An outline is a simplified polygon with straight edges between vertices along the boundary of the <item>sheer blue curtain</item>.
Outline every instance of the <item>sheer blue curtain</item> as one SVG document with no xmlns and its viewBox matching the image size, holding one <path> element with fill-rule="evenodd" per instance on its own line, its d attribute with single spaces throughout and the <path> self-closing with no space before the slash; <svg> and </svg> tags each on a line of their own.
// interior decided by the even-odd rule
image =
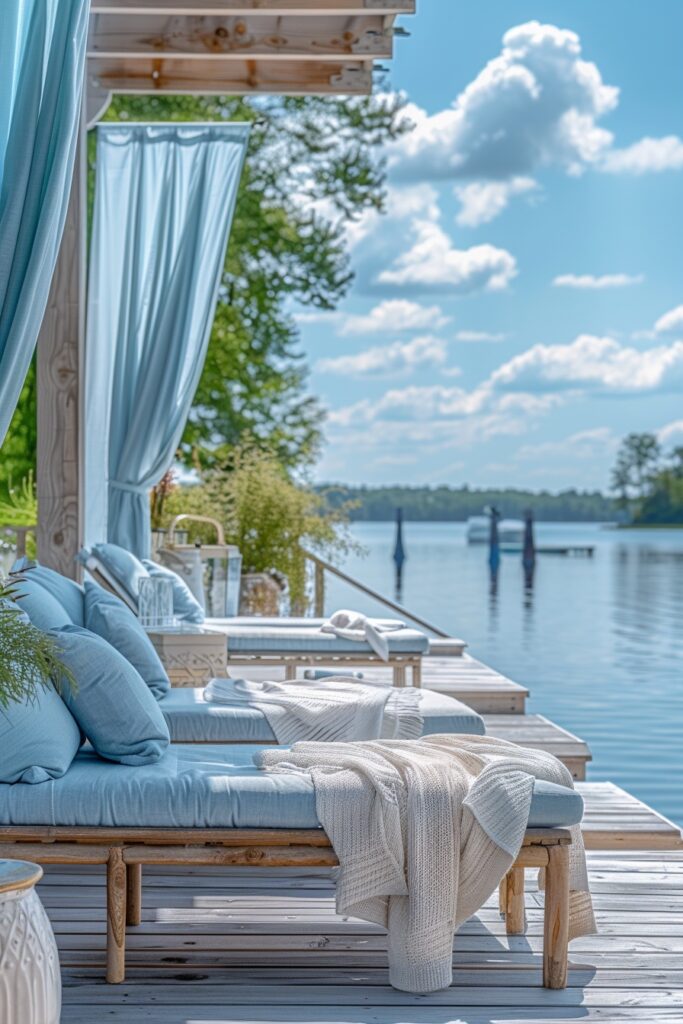
<svg viewBox="0 0 683 1024">
<path fill-rule="evenodd" d="M 150 547 L 149 491 L 170 467 L 182 435 L 206 355 L 248 136 L 247 125 L 105 125 L 98 126 L 95 210 L 91 248 L 86 349 L 86 543 L 107 539 L 147 558 Z"/>
<path fill-rule="evenodd" d="M 23 385 L 43 317 L 66 215 L 78 131 L 90 0 L 8 0 L 0 5 L 0 445 L 3 441 Z"/>
</svg>

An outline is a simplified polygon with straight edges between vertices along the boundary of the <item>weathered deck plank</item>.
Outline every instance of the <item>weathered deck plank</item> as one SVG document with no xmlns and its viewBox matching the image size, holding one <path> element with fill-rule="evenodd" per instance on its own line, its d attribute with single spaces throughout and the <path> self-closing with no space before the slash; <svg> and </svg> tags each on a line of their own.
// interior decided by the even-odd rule
<svg viewBox="0 0 683 1024">
<path fill-rule="evenodd" d="M 567 766 L 575 780 L 584 780 L 586 776 L 586 765 L 592 758 L 588 745 L 577 737 L 542 715 L 521 715 L 500 714 L 483 716 L 486 726 L 487 734 L 535 749 L 545 750 L 553 754 Z"/>
<path fill-rule="evenodd" d="M 62 1024 L 89 1024 L 100 1018 L 119 1024 L 257 1024 L 485 1024 L 570 1021 L 682 1021 L 683 1009 L 683 850 L 589 853 L 589 869 L 601 934 L 571 943 L 569 987 L 553 993 L 539 988 L 542 902 L 532 871 L 527 873 L 527 935 L 507 937 L 493 899 L 455 938 L 453 987 L 428 997 L 396 993 L 387 983 L 384 937 L 380 930 L 362 922 L 338 918 L 334 912 L 332 883 L 329 872 L 156 867 L 147 872 L 142 927 L 129 930 L 128 981 L 120 986 L 104 985 L 103 877 L 97 869 L 49 867 L 39 890 L 55 927 L 63 967 L 64 1001 Z M 596 803 L 607 794 L 596 789 Z"/>
</svg>

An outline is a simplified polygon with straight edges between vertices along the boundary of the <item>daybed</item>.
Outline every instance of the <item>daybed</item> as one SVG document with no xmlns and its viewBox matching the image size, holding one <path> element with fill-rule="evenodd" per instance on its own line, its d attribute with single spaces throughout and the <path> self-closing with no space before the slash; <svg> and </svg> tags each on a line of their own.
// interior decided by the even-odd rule
<svg viewBox="0 0 683 1024">
<path fill-rule="evenodd" d="M 337 861 L 316 816 L 313 784 L 307 775 L 269 773 L 256 769 L 251 761 L 258 748 L 251 746 L 197 746 L 172 744 L 157 763 L 133 767 L 102 760 L 88 748 L 80 751 L 64 776 L 36 785 L 0 783 L 0 857 L 26 858 L 43 864 L 104 864 L 107 870 L 107 981 L 118 982 L 125 980 L 125 928 L 140 923 L 142 866 L 146 864 L 332 867 Z M 506 926 L 509 934 L 524 929 L 519 903 L 519 877 L 525 866 L 546 868 L 543 981 L 545 987 L 560 988 L 566 985 L 569 900 L 568 848 L 571 841 L 568 827 L 582 820 L 582 798 L 571 789 L 536 781 L 525 842 L 509 877 Z"/>
</svg>

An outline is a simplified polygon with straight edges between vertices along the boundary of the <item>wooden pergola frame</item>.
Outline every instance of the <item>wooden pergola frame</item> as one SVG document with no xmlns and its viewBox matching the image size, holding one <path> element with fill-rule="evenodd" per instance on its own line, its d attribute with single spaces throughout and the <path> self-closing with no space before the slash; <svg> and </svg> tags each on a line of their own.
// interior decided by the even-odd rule
<svg viewBox="0 0 683 1024">
<path fill-rule="evenodd" d="M 180 94 L 361 95 L 371 93 L 375 62 L 391 59 L 398 15 L 415 13 L 415 0 L 92 0 L 81 132 L 65 230 L 39 340 L 37 361 L 38 421 L 37 490 L 39 507 L 38 554 L 40 561 L 75 579 L 81 571 L 74 557 L 82 545 L 87 490 L 84 471 L 82 424 L 86 278 L 86 130 L 97 122 L 109 104 L 112 93 L 176 95 Z"/>
</svg>

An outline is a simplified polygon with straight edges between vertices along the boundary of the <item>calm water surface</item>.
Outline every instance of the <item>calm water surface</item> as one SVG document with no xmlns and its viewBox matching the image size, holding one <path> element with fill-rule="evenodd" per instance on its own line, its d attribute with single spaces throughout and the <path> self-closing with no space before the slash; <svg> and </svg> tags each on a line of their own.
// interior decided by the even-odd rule
<svg viewBox="0 0 683 1024">
<path fill-rule="evenodd" d="M 683 530 L 615 531 L 588 524 L 538 524 L 537 544 L 594 544 L 594 558 L 539 556 L 532 589 L 525 586 L 520 554 L 504 554 L 495 588 L 491 586 L 486 548 L 466 546 L 463 523 L 406 523 L 404 537 L 408 556 L 403 575 L 402 604 L 448 631 L 467 640 L 470 653 L 532 690 L 529 711 L 547 715 L 588 742 L 593 754 L 589 779 L 615 781 L 678 822 L 683 824 Z M 352 527 L 353 537 L 365 547 L 366 555 L 349 555 L 343 568 L 380 592 L 395 597 L 393 552 L 394 526 L 389 523 L 358 523 Z M 377 614 L 379 607 L 339 581 L 328 581 L 327 612 L 343 606 Z"/>
</svg>

